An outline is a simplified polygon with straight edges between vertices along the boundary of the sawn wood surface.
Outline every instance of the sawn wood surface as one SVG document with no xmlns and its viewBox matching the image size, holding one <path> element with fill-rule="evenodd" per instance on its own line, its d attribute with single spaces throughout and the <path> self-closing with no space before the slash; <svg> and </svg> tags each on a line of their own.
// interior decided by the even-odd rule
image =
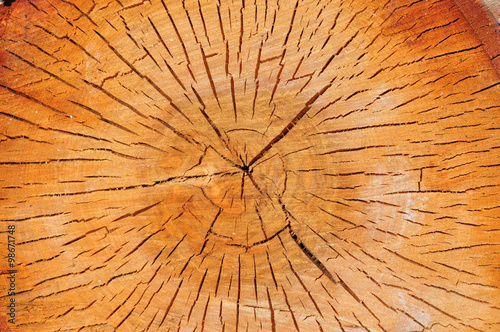
<svg viewBox="0 0 500 332">
<path fill-rule="evenodd" d="M 386 0 L 382 1 L 186 0 L 18 0 L 0 12 L 0 243 L 2 279 L 0 286 L 1 314 L 7 322 L 9 307 L 8 226 L 15 226 L 16 324 L 2 323 L 9 331 L 386 331 L 500 331 L 500 80 L 494 64 L 497 57 L 453 0 Z"/>
</svg>

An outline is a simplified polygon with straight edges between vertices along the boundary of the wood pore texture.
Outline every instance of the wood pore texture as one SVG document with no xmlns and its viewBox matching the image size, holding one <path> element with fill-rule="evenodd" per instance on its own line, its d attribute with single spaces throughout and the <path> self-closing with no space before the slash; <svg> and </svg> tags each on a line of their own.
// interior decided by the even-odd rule
<svg viewBox="0 0 500 332">
<path fill-rule="evenodd" d="M 16 324 L 6 324 L 11 331 L 175 331 L 500 331 L 500 80 L 489 54 L 454 0 L 315 1 L 99 0 L 20 0 L 2 9 L 0 34 L 0 170 L 1 269 L 7 274 L 7 225 L 16 225 Z M 2 317 L 7 313 L 7 275 L 2 275 L 0 297 Z"/>
</svg>

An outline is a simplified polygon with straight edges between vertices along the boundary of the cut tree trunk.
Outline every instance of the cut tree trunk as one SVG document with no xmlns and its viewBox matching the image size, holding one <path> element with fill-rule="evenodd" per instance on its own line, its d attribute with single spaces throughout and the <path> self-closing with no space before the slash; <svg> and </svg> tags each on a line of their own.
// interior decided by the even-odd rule
<svg viewBox="0 0 500 332">
<path fill-rule="evenodd" d="M 472 2 L 447 0 L 329 1 L 93 0 L 18 0 L 0 11 L 0 204 L 2 268 L 1 299 L 4 328 L 11 331 L 436 331 L 500 331 L 500 94 L 498 36 L 481 32 L 484 27 L 459 10 Z M 12 266 L 8 265 L 8 248 L 16 249 Z M 9 295 L 9 282 L 13 275 L 15 295 Z M 15 301 L 15 322 L 8 306 Z"/>
</svg>

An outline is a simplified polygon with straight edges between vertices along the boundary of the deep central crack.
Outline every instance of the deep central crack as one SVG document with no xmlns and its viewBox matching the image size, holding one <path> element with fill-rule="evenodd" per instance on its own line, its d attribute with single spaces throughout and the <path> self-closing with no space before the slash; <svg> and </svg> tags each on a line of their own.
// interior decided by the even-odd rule
<svg viewBox="0 0 500 332">
<path fill-rule="evenodd" d="M 221 155 L 213 149 L 206 149 L 199 163 L 186 172 L 186 176 L 203 174 L 207 175 L 195 179 L 194 185 L 201 189 L 208 202 L 216 208 L 217 214 L 213 218 L 208 233 L 223 239 L 230 245 L 248 247 L 265 242 L 273 237 L 288 225 L 288 217 L 283 210 L 281 199 L 286 186 L 286 174 L 283 161 L 278 154 L 252 166 L 243 163 L 241 164 L 235 163 Z M 229 173 L 228 169 L 235 167 L 241 171 Z M 221 174 L 217 176 L 210 176 L 214 174 Z"/>
</svg>

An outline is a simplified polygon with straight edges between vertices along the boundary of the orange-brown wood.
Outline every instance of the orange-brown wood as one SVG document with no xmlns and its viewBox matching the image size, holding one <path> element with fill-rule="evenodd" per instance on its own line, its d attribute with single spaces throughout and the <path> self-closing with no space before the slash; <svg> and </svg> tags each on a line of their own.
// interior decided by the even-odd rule
<svg viewBox="0 0 500 332">
<path fill-rule="evenodd" d="M 495 69 L 494 38 L 485 40 L 456 0 L 321 1 L 97 0 L 19 0 L 0 11 L 0 203 L 2 270 L 5 283 L 0 283 L 1 315 L 13 320 L 8 304 L 15 299 L 15 323 L 5 323 L 11 331 L 431 331 L 496 331 L 500 329 L 500 136 L 500 79 Z M 9 248 L 15 248 L 15 263 L 9 267 Z M 15 295 L 8 295 L 13 274 Z"/>
<path fill-rule="evenodd" d="M 478 38 L 483 45 L 484 50 L 491 60 L 494 67 L 499 74 L 500 72 L 500 2 L 488 0 L 484 1 L 455 0 L 455 2 L 472 28 Z"/>
</svg>

